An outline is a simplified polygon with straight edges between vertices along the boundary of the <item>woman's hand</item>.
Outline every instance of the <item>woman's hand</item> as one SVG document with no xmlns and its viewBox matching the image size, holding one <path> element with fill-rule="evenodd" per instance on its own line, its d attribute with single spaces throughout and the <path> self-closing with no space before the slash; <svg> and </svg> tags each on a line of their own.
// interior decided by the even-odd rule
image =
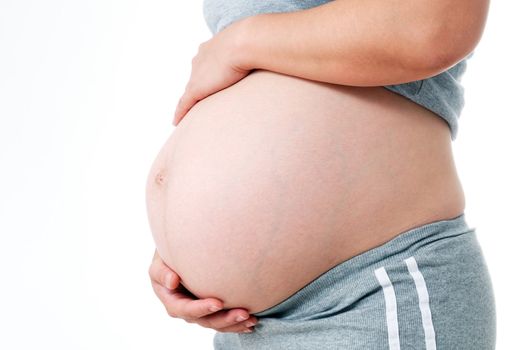
<svg viewBox="0 0 527 350">
<path fill-rule="evenodd" d="M 155 293 L 164 305 L 169 315 L 175 318 L 180 318 L 190 323 L 196 323 L 204 327 L 213 329 L 220 332 L 245 332 L 248 330 L 252 331 L 257 319 L 249 314 L 246 310 L 242 309 L 221 310 L 223 306 L 221 301 L 214 298 L 200 299 L 196 300 L 191 295 L 180 283 L 180 279 L 178 275 L 167 266 L 161 259 L 156 250 L 151 264 L 149 270 L 150 279 Z"/>
<path fill-rule="evenodd" d="M 219 32 L 209 40 L 200 44 L 198 52 L 192 60 L 192 69 L 190 79 L 187 84 L 183 95 L 180 99 L 175 112 L 173 123 L 174 127 L 179 123 L 196 102 L 216 92 L 234 84 L 249 74 L 250 70 L 243 69 L 238 66 L 236 58 L 239 54 L 240 49 L 239 46 L 240 39 L 239 26 L 243 20 L 238 20 Z"/>
</svg>

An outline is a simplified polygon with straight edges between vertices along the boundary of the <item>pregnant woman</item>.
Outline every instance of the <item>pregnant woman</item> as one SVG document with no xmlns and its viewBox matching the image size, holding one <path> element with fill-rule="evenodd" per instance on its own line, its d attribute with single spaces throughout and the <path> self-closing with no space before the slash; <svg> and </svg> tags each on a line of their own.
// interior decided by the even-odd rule
<svg viewBox="0 0 527 350">
<path fill-rule="evenodd" d="M 215 349 L 494 349 L 495 313 L 492 284 L 475 230 L 466 223 L 464 196 L 453 159 L 451 143 L 456 138 L 463 101 L 462 73 L 482 34 L 488 10 L 488 0 L 324 1 L 317 0 L 235 1 L 204 0 L 204 14 L 213 37 L 201 45 L 192 63 L 192 74 L 177 109 L 174 121 L 177 125 L 155 159 L 147 179 L 146 197 L 149 221 L 157 249 L 149 271 L 155 292 L 172 316 L 218 330 L 214 338 Z"/>
</svg>

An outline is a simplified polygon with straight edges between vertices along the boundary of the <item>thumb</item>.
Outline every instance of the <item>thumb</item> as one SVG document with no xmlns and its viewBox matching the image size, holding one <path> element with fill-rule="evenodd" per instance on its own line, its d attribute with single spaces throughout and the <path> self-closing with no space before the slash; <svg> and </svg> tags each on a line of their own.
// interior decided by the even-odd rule
<svg viewBox="0 0 527 350">
<path fill-rule="evenodd" d="M 149 274 L 151 279 L 159 284 L 164 286 L 169 289 L 176 289 L 180 282 L 180 276 L 175 272 L 168 266 L 164 262 L 159 255 L 156 250 L 152 261 L 149 270 Z"/>
<path fill-rule="evenodd" d="M 162 277 L 163 285 L 170 290 L 177 288 L 180 283 L 180 279 L 179 275 L 172 270 L 167 266 L 165 265 L 163 269 L 162 270 Z"/>
</svg>

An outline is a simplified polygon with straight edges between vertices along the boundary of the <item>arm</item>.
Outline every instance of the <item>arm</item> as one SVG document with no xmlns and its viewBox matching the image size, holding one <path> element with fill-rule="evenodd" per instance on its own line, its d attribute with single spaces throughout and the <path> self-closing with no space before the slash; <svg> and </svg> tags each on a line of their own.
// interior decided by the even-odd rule
<svg viewBox="0 0 527 350">
<path fill-rule="evenodd" d="M 474 49 L 482 36 L 490 0 L 336 0 L 307 10 L 282 13 L 269 13 L 248 17 L 241 20 L 235 60 L 236 66 L 243 70 L 262 69 L 313 80 L 345 85 L 364 86 L 376 86 L 396 84 L 427 78 L 438 74 L 460 61 Z"/>
</svg>

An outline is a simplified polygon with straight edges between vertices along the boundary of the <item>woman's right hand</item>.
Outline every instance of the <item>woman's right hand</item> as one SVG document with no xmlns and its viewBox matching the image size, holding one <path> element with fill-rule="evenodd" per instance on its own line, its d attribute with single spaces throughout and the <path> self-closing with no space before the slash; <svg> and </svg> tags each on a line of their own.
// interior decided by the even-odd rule
<svg viewBox="0 0 527 350">
<path fill-rule="evenodd" d="M 154 291 L 157 296 L 165 307 L 169 316 L 182 319 L 189 323 L 195 323 L 204 327 L 213 329 L 220 332 L 243 332 L 252 331 L 254 325 L 257 321 L 256 317 L 252 316 L 244 309 L 236 309 L 222 310 L 223 306 L 222 301 L 214 298 L 196 299 L 180 283 L 180 277 L 163 262 L 156 249 L 149 270 L 149 274 Z"/>
</svg>

